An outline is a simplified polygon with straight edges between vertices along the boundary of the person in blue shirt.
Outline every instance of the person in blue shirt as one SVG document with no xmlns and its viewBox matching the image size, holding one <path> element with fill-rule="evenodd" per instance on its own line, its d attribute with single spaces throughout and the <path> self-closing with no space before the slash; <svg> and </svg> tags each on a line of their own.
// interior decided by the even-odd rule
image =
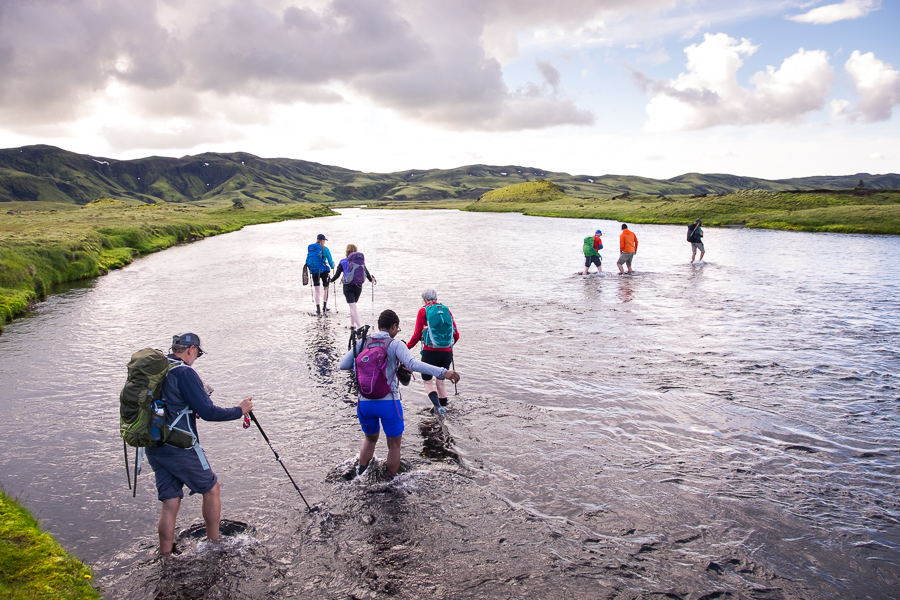
<svg viewBox="0 0 900 600">
<path fill-rule="evenodd" d="M 169 428 L 183 431 L 193 437 L 193 447 L 181 448 L 163 443 L 146 449 L 146 455 L 155 475 L 158 498 L 162 503 L 158 531 L 161 556 L 169 556 L 173 551 L 176 519 L 184 495 L 183 487 L 187 486 L 192 494 L 202 494 L 202 511 L 208 540 L 215 541 L 219 539 L 219 524 L 221 512 L 220 489 L 217 477 L 210 467 L 199 443 L 196 421 L 197 417 L 207 421 L 229 421 L 239 419 L 253 409 L 252 397 L 245 398 L 238 406 L 228 409 L 215 406 L 209 396 L 213 389 L 206 386 L 191 366 L 204 352 L 201 348 L 199 336 L 193 333 L 175 335 L 168 358 L 171 366 L 164 380 L 162 396 L 166 404 L 166 421 Z"/>
<path fill-rule="evenodd" d="M 316 243 L 309 245 L 306 263 L 312 276 L 316 309 L 317 314 L 327 313 L 329 309 L 327 307 L 328 294 L 330 275 L 330 271 L 334 269 L 335 264 L 330 251 L 325 245 L 326 237 L 322 234 L 318 234 Z M 320 283 L 324 290 L 324 301 L 320 307 L 320 293 L 319 289 Z M 315 248 L 318 244 L 319 248 Z"/>
</svg>

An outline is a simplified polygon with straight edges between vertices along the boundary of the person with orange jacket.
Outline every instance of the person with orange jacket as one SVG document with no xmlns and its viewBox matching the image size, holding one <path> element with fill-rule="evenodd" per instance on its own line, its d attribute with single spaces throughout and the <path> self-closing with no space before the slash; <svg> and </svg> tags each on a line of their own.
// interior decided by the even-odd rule
<svg viewBox="0 0 900 600">
<path fill-rule="evenodd" d="M 622 264 L 626 264 L 628 274 L 632 274 L 632 260 L 638 248 L 638 240 L 635 234 L 629 230 L 627 224 L 622 223 L 622 232 L 620 235 L 620 255 L 617 264 L 620 274 L 625 274 Z"/>
</svg>

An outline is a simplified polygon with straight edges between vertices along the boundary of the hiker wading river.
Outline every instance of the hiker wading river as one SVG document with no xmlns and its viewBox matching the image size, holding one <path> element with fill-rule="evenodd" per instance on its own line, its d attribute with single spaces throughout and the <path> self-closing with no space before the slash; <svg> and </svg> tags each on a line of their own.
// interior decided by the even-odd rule
<svg viewBox="0 0 900 600">
<path fill-rule="evenodd" d="M 597 229 L 604 231 L 606 259 L 616 261 L 621 223 L 449 211 L 341 210 L 341 216 L 256 226 L 166 250 L 103 277 L 59 290 L 0 334 L 0 485 L 23 501 L 62 543 L 90 564 L 107 598 L 275 598 L 555 598 L 656 597 L 891 598 L 900 590 L 900 457 L 899 380 L 900 237 L 703 228 L 716 251 L 690 265 L 684 226 L 634 225 L 641 246 L 632 277 L 606 272 L 584 278 L 581 240 Z M 426 288 L 434 288 L 463 330 L 453 358 L 463 377 L 445 415 L 436 416 L 419 378 L 400 388 L 405 426 L 398 476 L 384 478 L 385 442 L 378 441 L 376 473 L 352 477 L 362 440 L 351 374 L 338 368 L 348 348 L 347 319 L 316 317 L 300 278 L 308 244 L 322 231 L 335 249 L 357 244 L 378 281 L 374 311 L 367 293 L 359 297 L 359 319 L 372 327 L 383 310 L 393 309 L 409 338 Z M 209 354 L 191 366 L 225 407 L 253 393 L 254 413 L 314 512 L 308 510 L 256 427 L 244 429 L 239 421 L 199 423 L 201 442 L 221 485 L 222 535 L 219 544 L 206 544 L 201 495 L 185 495 L 174 527 L 179 556 L 157 563 L 159 502 L 147 463 L 133 499 L 123 466 L 117 401 L 130 355 L 140 348 L 166 346 L 174 332 L 197 332 Z M 465 232 L 448 244 L 429 243 L 435 231 Z M 186 283 L 190 293 L 175 305 L 163 302 Z"/>
</svg>

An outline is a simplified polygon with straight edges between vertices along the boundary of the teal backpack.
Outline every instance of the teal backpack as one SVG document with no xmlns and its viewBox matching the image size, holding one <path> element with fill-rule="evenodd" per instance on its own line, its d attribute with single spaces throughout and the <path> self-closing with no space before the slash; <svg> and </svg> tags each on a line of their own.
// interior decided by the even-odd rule
<svg viewBox="0 0 900 600">
<path fill-rule="evenodd" d="M 451 348 L 454 341 L 454 327 L 451 315 L 447 307 L 438 303 L 425 306 L 427 326 L 423 338 L 423 343 L 428 346 L 434 348 Z"/>
</svg>

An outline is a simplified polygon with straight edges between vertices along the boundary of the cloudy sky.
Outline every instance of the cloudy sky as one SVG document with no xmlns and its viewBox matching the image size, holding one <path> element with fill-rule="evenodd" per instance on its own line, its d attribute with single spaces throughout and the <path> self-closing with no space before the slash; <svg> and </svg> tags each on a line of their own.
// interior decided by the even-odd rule
<svg viewBox="0 0 900 600">
<path fill-rule="evenodd" d="M 810 175 L 900 172 L 900 3 L 895 0 L 253 0 L 0 0 L 0 148 L 42 143 L 104 157 L 180 156 L 207 151 L 244 151 L 266 157 L 288 157 L 377 172 L 474 164 L 520 165 L 575 174 L 625 174 L 666 178 L 692 171 L 778 178 Z"/>
</svg>

